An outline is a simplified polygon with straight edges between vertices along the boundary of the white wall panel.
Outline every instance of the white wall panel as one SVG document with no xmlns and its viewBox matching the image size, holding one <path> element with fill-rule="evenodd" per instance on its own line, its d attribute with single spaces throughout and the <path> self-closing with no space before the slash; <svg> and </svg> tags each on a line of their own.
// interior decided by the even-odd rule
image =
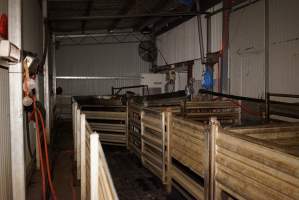
<svg viewBox="0 0 299 200">
<path fill-rule="evenodd" d="M 197 17 L 193 17 L 193 18 L 157 37 L 156 42 L 158 47 L 161 52 L 158 56 L 157 63 L 158 66 L 164 65 L 166 64 L 163 58 L 164 56 L 167 63 L 172 64 L 192 60 L 200 59 L 200 51 L 198 39 L 198 30 Z M 214 52 L 221 50 L 222 44 L 222 12 L 219 13 L 211 17 L 211 51 Z M 205 54 L 207 49 L 207 20 L 203 14 L 202 19 L 202 23 Z M 218 9 L 222 7 L 222 4 L 219 4 L 209 10 L 211 12 Z M 162 57 L 161 53 L 164 55 Z"/>
<path fill-rule="evenodd" d="M 270 90 L 271 92 L 299 94 L 299 83 L 298 85 L 299 70 L 299 20 L 298 22 L 299 14 L 298 10 L 299 6 L 299 0 L 286 0 L 282 1 L 278 0 L 271 0 L 270 3 L 270 59 Z"/>
<path fill-rule="evenodd" d="M 164 33 L 157 38 L 156 42 L 159 49 L 160 50 L 157 61 L 158 66 L 164 65 L 166 64 L 163 58 L 163 55 L 168 65 L 181 62 L 186 61 L 198 59 L 200 58 L 200 52 L 198 38 L 198 32 L 197 17 L 193 17 L 193 18 L 184 23 L 165 33 Z M 206 19 L 202 16 L 202 22 L 204 42 L 204 46 L 206 46 Z"/>
<path fill-rule="evenodd" d="M 264 7 L 264 0 L 245 8 L 231 14 L 230 29 L 230 79 L 231 93 L 233 94 L 259 98 L 264 95 Z M 299 74 L 299 39 L 299 23 L 298 19 L 299 15 L 298 11 L 299 1 L 295 0 L 287 0 L 283 1 L 277 0 L 270 0 L 270 7 L 270 64 L 269 68 L 270 74 L 270 92 L 289 93 L 298 94 L 299 88 L 297 82 Z"/>
<path fill-rule="evenodd" d="M 232 94 L 245 96 L 259 98 L 264 95 L 264 2 L 261 1 L 250 6 L 232 13 L 230 16 L 230 25 L 229 56 L 230 84 L 230 90 Z"/>
<path fill-rule="evenodd" d="M 2 69 L 0 67 L 0 89 L 1 93 L 0 98 L 0 150 L 0 199 L 12 199 L 12 187 L 11 166 L 11 142 L 9 120 L 9 89 L 8 70 Z"/>
<path fill-rule="evenodd" d="M 211 50 L 212 52 L 216 52 L 222 50 L 222 26 L 223 22 L 222 18 L 223 14 L 224 13 L 220 12 L 212 16 L 211 17 Z M 218 4 L 209 10 L 209 12 L 213 12 L 214 11 L 222 8 L 222 3 Z"/>
<path fill-rule="evenodd" d="M 79 46 L 63 46 L 56 50 L 56 58 L 57 76 L 92 76 L 109 77 L 114 76 L 118 77 L 125 76 L 139 76 L 140 73 L 148 72 L 150 67 L 150 63 L 145 62 L 138 56 L 138 43 L 129 43 L 127 44 L 113 44 L 101 45 Z M 139 81 L 133 80 L 79 80 L 57 80 L 57 86 L 61 86 L 64 90 L 64 94 L 71 95 L 96 95 L 111 94 L 111 86 L 126 86 L 139 84 Z"/>
</svg>

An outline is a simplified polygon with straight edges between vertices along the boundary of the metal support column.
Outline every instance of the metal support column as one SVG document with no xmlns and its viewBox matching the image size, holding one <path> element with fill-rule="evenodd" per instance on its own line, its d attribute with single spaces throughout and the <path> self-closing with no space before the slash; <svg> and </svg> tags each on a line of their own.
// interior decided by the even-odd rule
<svg viewBox="0 0 299 200">
<path fill-rule="evenodd" d="M 50 97 L 49 92 L 50 94 L 49 85 L 49 72 L 48 51 L 46 51 L 47 54 L 45 59 L 44 70 L 44 104 L 46 112 L 46 119 L 45 119 L 47 135 L 47 142 L 50 143 Z M 47 26 L 46 22 L 47 16 L 47 0 L 43 0 L 43 5 L 42 3 L 43 9 L 43 22 L 44 20 L 43 27 L 43 42 L 44 50 L 47 43 L 47 39 L 48 41 L 47 34 Z"/>
<path fill-rule="evenodd" d="M 269 99 L 268 92 L 269 94 L 269 47 L 270 49 L 269 44 L 269 0 L 265 0 L 265 13 L 264 20 L 265 30 L 264 34 L 265 56 L 265 86 L 264 90 L 265 94 L 265 98 L 266 106 L 265 104 L 266 112 L 266 120 L 269 120 Z"/>
<path fill-rule="evenodd" d="M 56 100 L 56 89 L 57 85 L 56 78 L 56 37 L 54 33 L 52 36 L 52 46 L 51 44 L 52 49 L 51 54 L 52 52 L 52 83 L 53 97 L 52 106 L 51 106 L 53 114 L 52 116 L 53 118 L 53 122 L 54 124 L 55 116 L 55 112 L 54 108 L 55 110 Z"/>
<path fill-rule="evenodd" d="M 229 24 L 230 10 L 227 8 L 231 8 L 231 0 L 223 0 L 223 5 L 224 9 L 223 14 L 223 23 L 222 42 L 223 46 L 222 53 L 221 79 L 222 93 L 228 93 L 229 88 L 228 87 L 228 63 L 229 41 Z"/>
<path fill-rule="evenodd" d="M 25 185 L 25 166 L 24 137 L 23 108 L 22 101 L 23 95 L 22 86 L 23 76 L 22 63 L 17 63 L 19 64 L 10 65 L 9 72 L 9 81 L 10 111 L 10 123 L 11 145 L 12 178 L 13 198 L 15 200 L 25 200 L 26 196 Z M 22 0 L 9 0 L 8 4 L 9 38 L 10 41 L 20 48 L 22 47 L 22 25 L 21 27 L 22 19 Z"/>
<path fill-rule="evenodd" d="M 197 15 L 198 29 L 199 44 L 200 50 L 200 55 L 201 63 L 205 64 L 204 49 L 203 37 L 202 28 L 201 16 L 200 14 Z M 197 0 L 196 3 L 196 9 L 198 13 L 200 13 L 200 0 Z"/>
</svg>

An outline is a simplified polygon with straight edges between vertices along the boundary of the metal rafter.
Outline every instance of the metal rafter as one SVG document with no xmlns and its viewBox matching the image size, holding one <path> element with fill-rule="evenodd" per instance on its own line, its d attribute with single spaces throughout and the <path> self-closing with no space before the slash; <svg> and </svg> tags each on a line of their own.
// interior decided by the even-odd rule
<svg viewBox="0 0 299 200">
<path fill-rule="evenodd" d="M 153 19 L 148 19 L 144 21 L 143 19 L 142 19 L 138 21 L 133 29 L 139 31 L 140 31 L 145 27 L 149 25 L 149 24 L 153 22 L 151 21 L 158 19 L 157 18 Z M 154 11 L 162 11 L 169 2 L 171 0 L 165 0 L 163 1 L 158 1 L 158 3 L 151 9 L 152 13 Z"/>
<path fill-rule="evenodd" d="M 118 13 L 119 15 L 123 15 L 128 14 L 128 13 L 136 4 L 136 0 L 127 0 L 126 3 L 124 3 L 122 7 L 119 11 Z M 108 26 L 107 30 L 110 31 L 114 29 L 115 29 L 122 19 L 120 18 L 116 19 L 114 19 L 112 23 Z"/>
<path fill-rule="evenodd" d="M 138 18 L 157 17 L 167 17 L 186 16 L 195 16 L 199 14 L 206 14 L 206 12 L 201 13 L 195 12 L 165 12 L 161 13 L 156 13 L 146 14 L 128 15 L 106 15 L 88 16 L 83 16 L 65 17 L 50 17 L 49 20 L 52 21 L 73 21 L 92 20 L 98 20 L 117 19 L 128 19 L 133 18 L 131 19 Z"/>
<path fill-rule="evenodd" d="M 144 35 L 137 32 L 122 32 L 118 33 L 105 33 L 83 34 L 71 34 L 57 35 L 55 36 L 55 40 L 59 47 L 60 46 L 76 46 L 81 45 L 79 46 L 90 45 L 94 45 L 115 44 L 134 43 L 138 43 L 142 41 L 147 41 L 151 40 L 151 36 L 149 35 Z"/>
<path fill-rule="evenodd" d="M 93 0 L 89 0 L 87 4 L 87 8 L 85 14 L 85 16 L 89 16 L 91 12 L 91 9 L 93 5 L 94 0 L 93 2 Z M 85 32 L 86 24 L 86 20 L 83 20 L 81 26 L 81 32 L 84 33 Z"/>
</svg>

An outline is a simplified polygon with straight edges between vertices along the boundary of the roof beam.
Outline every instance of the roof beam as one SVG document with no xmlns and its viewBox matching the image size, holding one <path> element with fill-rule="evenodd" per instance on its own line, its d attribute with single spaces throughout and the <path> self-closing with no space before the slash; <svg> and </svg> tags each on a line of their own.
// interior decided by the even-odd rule
<svg viewBox="0 0 299 200">
<path fill-rule="evenodd" d="M 160 35 L 177 26 L 191 18 L 193 17 L 191 16 L 185 16 L 183 17 L 178 18 L 180 17 L 175 18 L 175 20 L 171 20 L 171 19 L 165 21 L 163 20 L 155 24 L 155 26 L 153 28 L 153 32 L 156 36 L 159 35 Z"/>
<path fill-rule="evenodd" d="M 154 21 L 156 20 L 156 18 L 154 19 L 147 19 L 146 21 L 142 20 L 139 20 L 135 26 L 134 29 L 138 31 L 139 31 L 150 24 Z M 165 7 L 169 2 L 169 0 L 164 0 L 166 1 L 158 1 L 158 3 L 150 10 L 152 11 L 156 11 L 156 10 L 160 11 L 164 9 Z"/>
<path fill-rule="evenodd" d="M 90 15 L 94 0 L 93 2 L 93 0 L 89 0 L 87 4 L 86 13 L 85 11 L 85 16 L 89 16 Z M 83 20 L 81 26 L 81 32 L 84 33 L 85 32 L 86 24 L 86 20 Z"/>
<path fill-rule="evenodd" d="M 123 15 L 128 14 L 128 13 L 136 4 L 136 0 L 127 0 L 119 11 L 118 13 L 119 15 Z M 107 30 L 110 31 L 116 28 L 122 19 L 123 18 L 116 18 L 118 19 L 114 19 L 112 23 L 108 26 Z"/>
<path fill-rule="evenodd" d="M 106 15 L 88 16 L 84 16 L 64 17 L 57 17 L 53 16 L 48 20 L 53 21 L 78 21 L 87 20 L 85 21 L 92 20 L 98 20 L 117 19 L 129 19 L 140 18 L 159 17 L 168 17 L 187 16 L 195 16 L 199 14 L 208 14 L 205 12 L 200 12 L 202 13 L 194 12 L 166 12 L 162 13 L 155 13 L 147 14 L 127 15 Z"/>
</svg>

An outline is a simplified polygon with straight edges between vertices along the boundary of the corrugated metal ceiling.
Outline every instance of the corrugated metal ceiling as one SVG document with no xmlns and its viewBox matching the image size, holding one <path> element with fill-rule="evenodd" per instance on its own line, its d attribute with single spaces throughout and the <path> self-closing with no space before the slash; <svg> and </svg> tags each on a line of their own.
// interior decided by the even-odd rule
<svg viewBox="0 0 299 200">
<path fill-rule="evenodd" d="M 101 31 L 105 30 L 107 31 L 123 29 L 129 29 L 133 31 L 153 31 L 156 25 L 160 29 L 165 28 L 164 26 L 170 27 L 173 23 L 175 25 L 191 18 L 192 16 L 159 17 L 155 16 L 149 16 L 134 18 L 114 18 L 79 20 L 52 20 L 59 18 L 89 17 L 96 16 L 117 16 L 148 15 L 162 13 L 176 14 L 177 13 L 188 13 L 195 12 L 194 0 L 192 5 L 188 6 L 183 3 L 183 0 L 107 0 L 48 0 L 48 13 L 50 21 L 50 27 L 54 32 L 67 33 L 71 32 L 82 33 L 92 31 Z M 221 0 L 201 0 L 202 10 L 205 10 Z"/>
</svg>

